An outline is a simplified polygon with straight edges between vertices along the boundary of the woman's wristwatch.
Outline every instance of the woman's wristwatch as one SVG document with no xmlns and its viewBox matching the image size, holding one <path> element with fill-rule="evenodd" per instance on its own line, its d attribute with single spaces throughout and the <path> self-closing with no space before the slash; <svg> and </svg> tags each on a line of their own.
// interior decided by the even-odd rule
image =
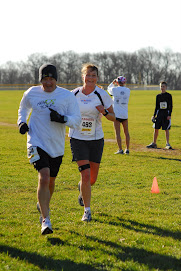
<svg viewBox="0 0 181 271">
<path fill-rule="evenodd" d="M 105 116 L 109 114 L 109 112 L 106 108 L 105 110 L 105 114 L 102 114 Z"/>
</svg>

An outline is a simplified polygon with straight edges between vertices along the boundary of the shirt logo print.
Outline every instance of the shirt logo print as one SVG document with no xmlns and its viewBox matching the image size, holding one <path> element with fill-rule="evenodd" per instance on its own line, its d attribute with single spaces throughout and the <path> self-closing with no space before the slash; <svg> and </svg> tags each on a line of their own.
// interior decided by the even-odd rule
<svg viewBox="0 0 181 271">
<path fill-rule="evenodd" d="M 56 100 L 54 99 L 46 99 L 48 100 L 41 101 L 37 103 L 37 106 L 43 109 L 44 108 L 48 108 L 54 105 Z"/>
</svg>

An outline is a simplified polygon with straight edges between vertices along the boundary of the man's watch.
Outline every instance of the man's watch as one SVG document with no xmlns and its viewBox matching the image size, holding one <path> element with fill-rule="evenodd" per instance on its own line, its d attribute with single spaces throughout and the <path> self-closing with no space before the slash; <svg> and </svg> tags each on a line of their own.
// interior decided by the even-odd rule
<svg viewBox="0 0 181 271">
<path fill-rule="evenodd" d="M 105 116 L 109 114 L 109 112 L 106 108 L 105 110 L 105 114 L 102 114 Z"/>
</svg>

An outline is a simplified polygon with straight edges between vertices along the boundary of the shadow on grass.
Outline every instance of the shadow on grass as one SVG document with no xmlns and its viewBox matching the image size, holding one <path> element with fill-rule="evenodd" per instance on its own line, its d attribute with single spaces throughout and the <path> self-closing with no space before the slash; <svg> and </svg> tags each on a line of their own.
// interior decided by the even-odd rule
<svg viewBox="0 0 181 271">
<path fill-rule="evenodd" d="M 121 245 L 117 243 L 95 237 L 86 235 L 85 237 L 86 237 L 88 241 L 93 241 L 97 244 L 98 242 L 100 245 L 98 250 L 97 245 L 95 249 L 98 254 L 99 254 L 99 249 L 104 255 L 105 259 L 110 257 L 111 256 L 116 257 L 117 261 L 121 261 L 124 262 L 129 261 L 133 261 L 142 265 L 142 264 L 146 265 L 151 271 L 154 267 L 157 270 L 169 270 L 180 271 L 181 269 L 181 264 L 180 260 L 175 258 L 175 257 L 164 255 L 145 250 L 145 249 L 133 247 L 129 247 L 125 245 Z M 85 246 L 84 244 L 84 250 L 88 251 L 93 248 L 89 248 L 89 245 Z M 79 235 L 79 233 L 72 231 L 71 230 L 71 234 Z M 109 262 L 105 264 L 108 265 L 112 265 Z M 129 269 L 130 271 L 136 269 Z M 123 270 L 129 270 L 127 269 L 120 269 Z"/>
<path fill-rule="evenodd" d="M 169 160 L 175 161 L 179 161 L 180 163 L 181 159 L 172 158 L 160 157 L 155 157 L 155 159 Z"/>
<path fill-rule="evenodd" d="M 181 270 L 181 261 L 171 256 L 162 255 L 160 254 L 147 251 L 145 249 L 125 246 L 120 245 L 116 243 L 104 240 L 97 239 L 94 237 L 90 237 L 90 239 L 94 239 L 98 242 L 112 248 L 116 248 L 116 253 L 112 252 L 113 255 L 117 257 L 117 259 L 118 259 L 125 262 L 125 261 L 132 260 L 139 263 L 140 264 L 144 264 L 149 267 L 149 269 L 153 268 L 161 270 L 173 270 L 177 271 Z M 110 251 L 109 254 L 110 256 Z"/>
<path fill-rule="evenodd" d="M 135 156 L 137 156 L 145 158 L 145 156 L 147 156 L 148 159 L 148 157 L 151 158 L 161 160 L 165 160 L 176 161 L 180 162 L 181 160 L 181 159 L 174 158 L 164 157 L 158 156 L 160 157 L 146 155 L 135 154 Z"/>
<path fill-rule="evenodd" d="M 159 227 L 151 225 L 144 223 L 140 223 L 136 221 L 127 219 L 123 219 L 118 217 L 113 217 L 107 214 L 101 213 L 101 217 L 106 217 L 110 220 L 108 221 L 104 221 L 106 220 L 101 221 L 101 219 L 97 219 L 95 220 L 101 223 L 106 223 L 110 225 L 120 226 L 129 230 L 133 230 L 136 232 L 140 232 L 148 234 L 157 235 L 161 237 L 170 237 L 176 240 L 181 240 L 181 231 L 177 231 L 175 232 L 168 230 L 159 228 Z"/>
<path fill-rule="evenodd" d="M 50 245 L 56 245 L 61 246 L 65 244 L 66 243 L 59 238 L 49 238 L 48 236 L 47 240 L 52 244 Z"/>
<path fill-rule="evenodd" d="M 89 265 L 81 263 L 82 264 L 78 264 L 70 260 L 55 260 L 50 257 L 39 255 L 41 254 L 26 252 L 28 251 L 23 251 L 19 249 L 12 247 L 4 245 L 0 245 L 0 252 L 3 253 L 7 254 L 9 257 L 17 259 L 23 261 L 25 261 L 44 270 L 61 271 L 59 270 L 71 271 L 75 271 L 75 270 L 79 271 L 83 270 L 90 271 L 99 270 L 94 268 Z M 55 238 L 56 240 L 52 241 L 56 243 L 57 243 L 58 239 L 59 238 Z"/>
</svg>

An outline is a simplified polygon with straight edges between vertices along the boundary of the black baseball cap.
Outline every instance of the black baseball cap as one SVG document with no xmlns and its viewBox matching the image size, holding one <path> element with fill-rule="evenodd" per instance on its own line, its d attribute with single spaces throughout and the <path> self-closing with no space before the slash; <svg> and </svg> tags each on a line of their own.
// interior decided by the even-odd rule
<svg viewBox="0 0 181 271">
<path fill-rule="evenodd" d="M 57 70 L 55 66 L 51 64 L 46 64 L 42 65 L 39 69 L 39 81 L 41 82 L 42 79 L 46 77 L 51 77 L 55 79 L 57 82 Z"/>
</svg>

